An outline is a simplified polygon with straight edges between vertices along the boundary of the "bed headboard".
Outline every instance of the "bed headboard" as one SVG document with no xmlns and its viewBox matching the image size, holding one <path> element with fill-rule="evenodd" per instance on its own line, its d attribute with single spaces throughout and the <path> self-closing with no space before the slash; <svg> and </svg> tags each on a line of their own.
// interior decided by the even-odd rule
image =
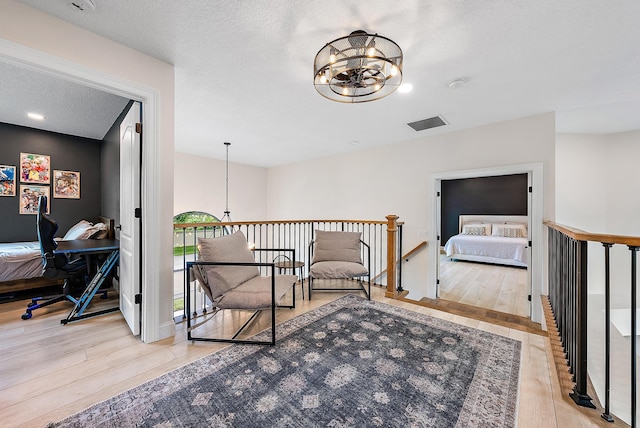
<svg viewBox="0 0 640 428">
<path fill-rule="evenodd" d="M 98 221 L 103 223 L 107 226 L 108 230 L 107 238 L 109 239 L 113 239 L 115 238 L 114 219 L 105 217 L 103 216 L 98 216 Z"/>
<path fill-rule="evenodd" d="M 490 223 L 494 224 L 505 223 L 519 223 L 523 224 L 528 225 L 528 216 L 510 215 L 459 215 L 459 233 L 461 233 L 464 224 L 473 223 Z"/>
</svg>

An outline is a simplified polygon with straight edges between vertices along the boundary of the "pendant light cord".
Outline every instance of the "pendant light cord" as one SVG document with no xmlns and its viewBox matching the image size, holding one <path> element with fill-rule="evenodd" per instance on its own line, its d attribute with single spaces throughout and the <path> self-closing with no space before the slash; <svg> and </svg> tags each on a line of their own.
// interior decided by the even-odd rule
<svg viewBox="0 0 640 428">
<path fill-rule="evenodd" d="M 231 143 L 227 142 L 224 142 L 224 143 L 226 147 L 226 203 L 225 210 L 223 218 L 224 221 L 225 217 L 228 221 L 231 221 L 229 207 L 228 199 L 229 193 L 228 189 L 229 177 L 229 147 Z"/>
</svg>

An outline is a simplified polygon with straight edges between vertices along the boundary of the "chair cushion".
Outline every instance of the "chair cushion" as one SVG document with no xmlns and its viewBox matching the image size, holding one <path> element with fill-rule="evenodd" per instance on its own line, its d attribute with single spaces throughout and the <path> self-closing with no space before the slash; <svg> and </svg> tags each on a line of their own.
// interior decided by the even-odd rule
<svg viewBox="0 0 640 428">
<path fill-rule="evenodd" d="M 325 231 L 315 230 L 315 243 L 312 264 L 325 261 L 341 261 L 357 263 L 362 263 L 361 254 L 360 232 Z"/>
<path fill-rule="evenodd" d="M 255 310 L 271 308 L 272 301 L 271 288 L 271 276 L 257 276 L 243 283 L 227 293 L 215 302 L 215 306 L 224 309 L 250 309 Z M 292 289 L 298 278 L 293 275 L 276 275 L 275 280 L 275 300 L 277 306 L 287 292 Z"/>
<path fill-rule="evenodd" d="M 328 261 L 326 262 L 319 262 L 315 263 L 311 266 L 309 275 L 314 278 L 323 279 L 343 279 L 368 275 L 368 270 L 364 265 L 360 263 L 337 261 Z"/>
<path fill-rule="evenodd" d="M 199 260 L 210 262 L 230 262 L 253 263 L 255 262 L 253 254 L 249 248 L 244 234 L 240 231 L 232 234 L 216 238 L 199 238 L 198 242 Z M 210 289 L 212 298 L 215 299 L 228 291 L 253 278 L 260 274 L 257 266 L 203 266 L 206 276 L 206 284 Z"/>
</svg>

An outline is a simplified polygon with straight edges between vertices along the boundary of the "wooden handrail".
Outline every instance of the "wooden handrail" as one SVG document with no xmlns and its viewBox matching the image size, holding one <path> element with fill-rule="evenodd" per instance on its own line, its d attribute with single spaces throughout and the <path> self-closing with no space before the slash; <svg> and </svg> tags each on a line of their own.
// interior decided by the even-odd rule
<svg viewBox="0 0 640 428">
<path fill-rule="evenodd" d="M 403 255 L 401 259 L 408 261 L 409 258 L 415 253 L 427 245 L 427 241 L 422 241 L 415 247 L 407 253 L 404 255 Z"/>
<path fill-rule="evenodd" d="M 261 221 L 243 221 L 221 222 L 190 223 L 174 223 L 174 228 L 212 227 L 236 226 L 255 225 L 262 225 L 269 224 L 269 225 L 286 223 L 287 224 L 319 223 L 349 223 L 364 224 L 383 225 L 387 224 L 387 221 L 361 220 L 320 220 L 317 219 L 313 220 L 283 220 Z M 399 226 L 404 223 L 398 222 Z"/>
<path fill-rule="evenodd" d="M 427 241 L 422 241 L 415 247 L 400 258 L 400 259 L 396 261 L 396 264 L 400 263 L 401 261 L 409 258 L 415 253 L 427 245 Z M 382 271 L 373 278 L 372 279 L 373 282 L 378 279 L 385 275 L 387 273 L 387 269 L 385 269 Z"/>
<path fill-rule="evenodd" d="M 549 221 L 544 221 L 544 225 L 548 227 L 556 230 L 578 241 L 587 241 L 611 244 L 620 244 L 635 247 L 640 246 L 640 237 L 633 236 L 606 234 L 591 233 L 575 228 L 559 224 Z"/>
</svg>

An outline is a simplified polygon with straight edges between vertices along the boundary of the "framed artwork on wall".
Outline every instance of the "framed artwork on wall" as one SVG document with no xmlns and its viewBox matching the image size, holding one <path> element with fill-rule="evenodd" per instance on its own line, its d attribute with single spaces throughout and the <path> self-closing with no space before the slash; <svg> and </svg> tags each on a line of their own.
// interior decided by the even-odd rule
<svg viewBox="0 0 640 428">
<path fill-rule="evenodd" d="M 0 196 L 16 196 L 16 182 L 15 178 L 16 168 L 15 166 L 0 165 Z"/>
<path fill-rule="evenodd" d="M 49 201 L 50 190 L 50 186 L 32 185 L 20 185 L 20 214 L 37 214 L 38 210 L 38 202 L 39 196 L 47 196 L 47 213 L 50 213 L 50 199 Z"/>
<path fill-rule="evenodd" d="M 53 194 L 54 198 L 59 198 L 80 199 L 80 172 L 70 171 L 54 170 L 53 179 Z"/>
<path fill-rule="evenodd" d="M 50 156 L 26 153 L 20 153 L 20 182 L 30 183 L 50 184 Z"/>
</svg>

